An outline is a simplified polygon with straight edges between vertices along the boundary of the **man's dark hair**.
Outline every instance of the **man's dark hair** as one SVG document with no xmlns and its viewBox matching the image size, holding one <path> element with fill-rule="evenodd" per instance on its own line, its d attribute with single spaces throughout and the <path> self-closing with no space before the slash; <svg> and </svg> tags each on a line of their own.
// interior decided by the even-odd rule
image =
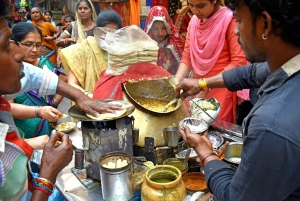
<svg viewBox="0 0 300 201">
<path fill-rule="evenodd" d="M 12 34 L 11 39 L 17 41 L 21 41 L 25 38 L 28 33 L 33 32 L 38 32 L 42 40 L 42 33 L 40 29 L 34 25 L 30 23 L 22 22 L 15 24 L 13 28 L 12 29 Z"/>
<path fill-rule="evenodd" d="M 111 9 L 107 9 L 100 12 L 97 18 L 96 25 L 98 27 L 103 27 L 107 24 L 116 24 L 120 30 L 121 27 L 122 29 L 122 19 L 121 17 L 115 10 Z"/>
<path fill-rule="evenodd" d="M 0 9 L 0 18 L 4 18 L 8 16 L 9 10 L 9 0 L 0 0 L 0 6 L 1 4 Z"/>
<path fill-rule="evenodd" d="M 235 9 L 238 4 L 244 4 L 249 7 L 250 12 L 251 11 L 253 19 L 256 19 L 257 16 L 260 16 L 263 11 L 266 11 L 272 18 L 272 24 L 274 28 L 273 32 L 277 36 L 281 36 L 282 40 L 286 42 L 294 45 L 300 47 L 300 0 L 227 0 L 227 6 L 233 10 Z"/>
</svg>

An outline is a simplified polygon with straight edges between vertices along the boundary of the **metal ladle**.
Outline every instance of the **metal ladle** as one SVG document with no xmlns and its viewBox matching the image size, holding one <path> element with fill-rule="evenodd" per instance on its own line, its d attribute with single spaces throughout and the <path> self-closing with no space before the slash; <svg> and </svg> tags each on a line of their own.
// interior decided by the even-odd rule
<svg viewBox="0 0 300 201">
<path fill-rule="evenodd" d="M 171 105 L 175 103 L 179 100 L 181 99 L 182 94 L 182 92 L 179 96 L 171 100 L 168 104 L 163 107 L 162 112 L 165 112 Z"/>
</svg>

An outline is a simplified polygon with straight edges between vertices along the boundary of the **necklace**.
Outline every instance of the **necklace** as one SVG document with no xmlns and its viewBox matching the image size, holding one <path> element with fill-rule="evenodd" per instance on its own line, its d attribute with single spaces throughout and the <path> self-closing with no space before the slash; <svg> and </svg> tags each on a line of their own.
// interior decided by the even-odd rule
<svg viewBox="0 0 300 201">
<path fill-rule="evenodd" d="M 93 22 L 93 20 L 91 23 L 86 26 L 83 25 L 84 28 L 86 28 L 90 26 Z"/>
</svg>

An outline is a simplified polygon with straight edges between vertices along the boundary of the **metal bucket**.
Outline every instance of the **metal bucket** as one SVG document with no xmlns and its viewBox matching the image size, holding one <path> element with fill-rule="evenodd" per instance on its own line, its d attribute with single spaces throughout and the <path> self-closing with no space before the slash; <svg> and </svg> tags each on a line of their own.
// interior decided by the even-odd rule
<svg viewBox="0 0 300 201">
<path fill-rule="evenodd" d="M 100 157 L 99 162 L 102 192 L 104 200 L 109 201 L 127 201 L 131 199 L 133 195 L 133 181 L 132 177 L 133 175 L 132 158 L 130 155 L 124 152 L 110 152 Z M 104 167 L 104 164 L 108 164 L 109 162 L 113 162 L 117 163 L 117 159 L 127 160 L 128 164 L 124 167 L 112 169 Z"/>
</svg>

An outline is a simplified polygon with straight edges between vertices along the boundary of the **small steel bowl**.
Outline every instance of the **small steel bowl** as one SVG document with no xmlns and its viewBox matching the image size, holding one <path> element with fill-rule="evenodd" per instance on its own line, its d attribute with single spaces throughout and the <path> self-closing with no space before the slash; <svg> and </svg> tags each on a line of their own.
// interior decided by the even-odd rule
<svg viewBox="0 0 300 201">
<path fill-rule="evenodd" d="M 208 129 L 208 127 L 207 123 L 203 120 L 198 118 L 192 117 L 188 117 L 184 119 L 179 122 L 179 125 L 182 130 L 184 129 L 183 126 L 185 125 L 189 127 L 191 131 L 191 132 L 201 134 Z"/>
<path fill-rule="evenodd" d="M 212 144 L 213 149 L 217 149 L 224 143 L 224 139 L 223 136 L 220 135 L 220 134 L 213 132 L 209 132 L 207 138 L 208 136 L 208 138 Z"/>
<path fill-rule="evenodd" d="M 182 151 L 177 154 L 176 153 L 176 158 L 183 159 L 184 159 L 186 155 L 187 149 L 186 149 Z M 190 158 L 194 158 L 198 157 L 198 156 L 194 149 L 192 148 L 191 147 L 191 151 L 189 157 Z"/>
<path fill-rule="evenodd" d="M 241 160 L 241 156 L 243 145 L 243 143 L 241 142 L 230 142 L 228 146 L 224 152 L 225 157 L 224 160 L 230 163 L 237 164 L 239 164 Z"/>
</svg>

